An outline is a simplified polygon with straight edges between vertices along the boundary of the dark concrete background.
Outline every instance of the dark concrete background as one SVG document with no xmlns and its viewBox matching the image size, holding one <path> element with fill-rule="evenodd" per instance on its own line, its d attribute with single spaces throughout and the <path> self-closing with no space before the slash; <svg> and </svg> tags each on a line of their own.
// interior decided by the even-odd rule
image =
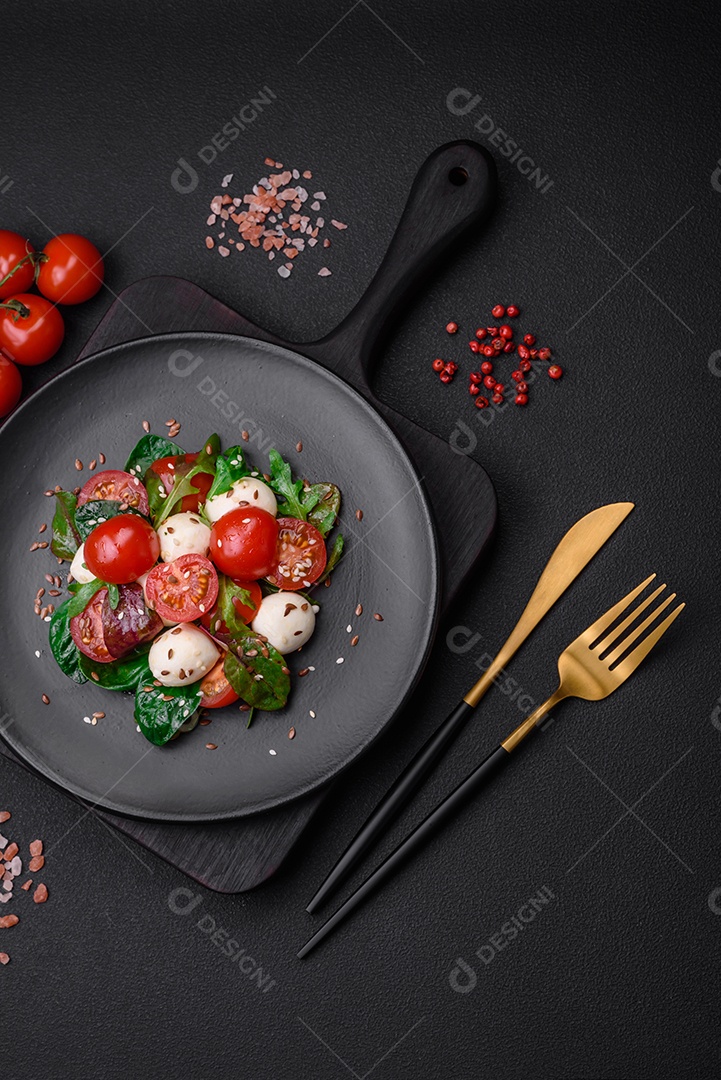
<svg viewBox="0 0 721 1080">
<path fill-rule="evenodd" d="M 0 759 L 0 803 L 13 811 L 12 837 L 57 847 L 45 874 L 52 900 L 2 936 L 13 963 L 0 970 L 5 1077 L 237 1076 L 270 1078 L 405 1077 L 715 1077 L 720 1057 L 717 990 L 721 923 L 719 804 L 718 541 L 720 358 L 718 307 L 721 138 L 718 125 L 719 14 L 714 4 L 461 5 L 206 5 L 177 2 L 8 3 L 4 10 L 0 225 L 27 233 L 39 247 L 56 231 L 81 231 L 107 252 L 107 291 L 68 316 L 68 339 L 55 361 L 25 377 L 28 390 L 71 362 L 118 291 L 135 279 L 157 273 L 187 276 L 258 323 L 297 340 L 316 338 L 336 324 L 368 283 L 392 234 L 417 167 L 436 145 L 501 127 L 553 183 L 543 193 L 497 150 L 501 203 L 486 231 L 469 239 L 410 306 L 385 350 L 376 388 L 389 402 L 447 440 L 463 420 L 478 438 L 473 452 L 498 486 L 501 519 L 495 548 L 442 633 L 413 707 L 336 791 L 282 870 L 264 888 L 236 898 L 203 893 L 190 915 L 175 915 L 168 898 L 188 881 L 19 769 Z M 558 537 L 582 512 L 620 498 L 638 503 L 632 517 L 513 664 L 512 677 L 535 699 L 551 690 L 557 653 L 599 612 L 653 569 L 679 591 L 689 607 L 644 670 L 614 697 L 601 705 L 569 703 L 513 770 L 323 948 L 302 964 L 294 954 L 316 924 L 303 910 L 318 883 L 399 769 L 473 679 L 476 659 L 502 642 Z M 206 207 L 226 172 L 252 181 L 268 155 L 312 170 L 348 229 L 327 255 L 332 277 L 320 280 L 304 260 L 286 283 L 252 252 L 224 260 L 204 249 Z M 428 372 L 433 356 L 451 347 L 441 328 L 451 316 L 471 330 L 497 301 L 516 301 L 567 371 L 559 385 L 540 379 L 530 406 L 481 423 L 466 392 L 467 354 L 455 343 L 463 374 L 445 389 Z M 494 691 L 426 790 L 383 845 L 385 851 L 521 717 L 513 696 Z M 276 97 L 211 166 L 197 152 L 265 86 Z M 239 941 L 275 982 L 265 994 L 197 926 L 205 915 Z M 555 898 L 488 964 L 473 955 L 545 885 Z M 181 195 L 170 182 L 181 156 L 198 170 L 196 190 Z M 448 650 L 443 637 L 455 625 L 480 635 L 464 656 Z M 449 111 L 447 97 L 458 86 L 481 99 L 465 116 Z M 458 956 L 475 968 L 476 986 L 459 993 Z"/>
</svg>

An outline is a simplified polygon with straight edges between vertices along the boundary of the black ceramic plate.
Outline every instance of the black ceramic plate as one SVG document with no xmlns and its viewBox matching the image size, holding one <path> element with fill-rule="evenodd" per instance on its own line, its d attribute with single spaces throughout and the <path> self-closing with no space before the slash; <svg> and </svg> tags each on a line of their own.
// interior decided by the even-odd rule
<svg viewBox="0 0 721 1080">
<path fill-rule="evenodd" d="M 437 555 L 431 516 L 415 470 L 394 434 L 365 400 L 338 377 L 292 351 L 250 339 L 208 334 L 187 334 L 150 338 L 109 349 L 72 367 L 34 394 L 0 430 L 0 449 L 7 489 L 13 492 L 12 518 L 4 524 L 0 584 L 5 616 L 0 625 L 0 654 L 3 658 L 4 736 L 16 753 L 47 778 L 88 801 L 120 813 L 172 821 L 235 818 L 280 804 L 323 784 L 351 762 L 381 731 L 409 694 L 423 666 L 433 637 L 438 597 Z M 264 469 L 271 444 L 289 458 L 297 474 L 338 483 L 344 496 L 343 528 L 348 550 L 329 587 L 316 591 L 321 608 L 316 635 L 301 654 L 290 657 L 291 669 L 314 668 L 304 679 L 294 675 L 290 704 L 278 713 L 258 713 L 249 730 L 237 708 L 217 711 L 209 728 L 198 728 L 164 748 L 153 747 L 135 728 L 132 697 L 72 683 L 57 668 L 47 645 L 48 625 L 33 614 L 33 599 L 46 574 L 59 568 L 49 551 L 28 551 L 41 522 L 50 520 L 54 503 L 42 491 L 57 484 L 71 488 L 89 475 L 74 470 L 76 456 L 86 463 L 103 451 L 109 467 L 122 467 L 147 418 L 154 432 L 163 432 L 170 416 L 183 421 L 178 443 L 194 450 L 215 430 L 226 447 L 239 441 L 242 428 L 250 431 L 249 454 Z M 82 720 L 99 709 L 107 714 L 95 727 Z"/>
</svg>

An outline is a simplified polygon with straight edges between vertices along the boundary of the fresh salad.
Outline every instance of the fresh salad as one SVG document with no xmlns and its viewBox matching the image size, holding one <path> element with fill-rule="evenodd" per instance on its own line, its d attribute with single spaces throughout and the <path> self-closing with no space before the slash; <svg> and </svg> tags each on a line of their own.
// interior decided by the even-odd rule
<svg viewBox="0 0 721 1080">
<path fill-rule="evenodd" d="M 166 438 L 148 432 L 136 445 L 123 469 L 96 472 L 79 492 L 57 491 L 51 549 L 56 556 L 70 561 L 70 596 L 52 615 L 49 628 L 51 650 L 62 671 L 77 684 L 91 680 L 106 689 L 135 694 L 135 722 L 149 741 L 160 746 L 197 724 L 200 708 L 219 708 L 239 701 L 251 718 L 254 710 L 276 711 L 286 705 L 291 683 L 285 656 L 305 645 L 314 632 L 318 606 L 306 591 L 326 579 L 342 554 L 343 537 L 327 540 L 337 521 L 341 498 L 337 485 L 294 479 L 290 466 L 276 450 L 270 450 L 267 474 L 253 467 L 240 445 L 221 451 L 219 436 L 212 435 L 199 452 L 188 453 Z"/>
</svg>

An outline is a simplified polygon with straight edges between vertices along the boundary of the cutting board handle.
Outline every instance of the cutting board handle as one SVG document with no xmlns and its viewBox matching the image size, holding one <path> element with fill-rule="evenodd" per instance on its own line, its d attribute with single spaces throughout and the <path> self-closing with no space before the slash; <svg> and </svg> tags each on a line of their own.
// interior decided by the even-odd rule
<svg viewBox="0 0 721 1080">
<path fill-rule="evenodd" d="M 492 157 L 486 149 L 475 142 L 457 141 L 443 145 L 432 153 L 419 170 L 410 192 L 407 203 L 386 255 L 365 294 L 339 326 L 318 342 L 300 345 L 299 349 L 317 359 L 363 389 L 369 389 L 372 356 L 390 316 L 406 293 L 440 258 L 451 243 L 472 226 L 485 220 L 493 208 L 497 187 L 496 167 Z"/>
</svg>

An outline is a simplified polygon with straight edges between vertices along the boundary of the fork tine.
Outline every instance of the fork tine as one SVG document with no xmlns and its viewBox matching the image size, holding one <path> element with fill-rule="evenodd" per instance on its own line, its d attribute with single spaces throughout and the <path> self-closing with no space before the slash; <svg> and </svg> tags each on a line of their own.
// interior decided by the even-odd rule
<svg viewBox="0 0 721 1080">
<path fill-rule="evenodd" d="M 594 651 L 601 653 L 605 650 L 609 649 L 615 643 L 626 628 L 633 623 L 636 619 L 665 589 L 666 585 L 662 584 L 647 597 L 617 626 L 600 640 L 594 647 Z"/>
<path fill-rule="evenodd" d="M 612 672 L 622 681 L 632 674 L 657 643 L 672 623 L 684 608 L 686 603 L 680 603 L 647 638 L 645 638 Z"/>
<path fill-rule="evenodd" d="M 636 627 L 625 636 L 622 640 L 616 639 L 617 643 L 613 649 L 603 660 L 609 667 L 618 660 L 629 647 L 656 619 L 675 598 L 676 594 L 672 593 L 660 604 Z M 638 608 L 624 623 L 630 623 L 642 608 Z"/>
<path fill-rule="evenodd" d="M 592 624 L 584 633 L 580 635 L 578 640 L 590 646 L 602 633 L 610 627 L 615 620 L 657 575 L 652 574 L 643 582 Z"/>
</svg>

